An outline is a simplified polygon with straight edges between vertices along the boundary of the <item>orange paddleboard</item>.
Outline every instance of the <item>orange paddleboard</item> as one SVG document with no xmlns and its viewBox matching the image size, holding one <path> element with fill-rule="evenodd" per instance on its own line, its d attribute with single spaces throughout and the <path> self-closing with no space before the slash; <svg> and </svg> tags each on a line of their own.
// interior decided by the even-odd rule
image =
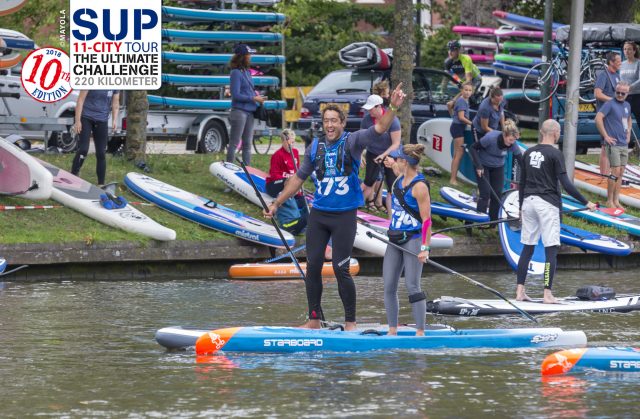
<svg viewBox="0 0 640 419">
<path fill-rule="evenodd" d="M 608 178 L 601 176 L 598 174 L 583 170 L 575 169 L 574 174 L 574 181 L 577 186 L 591 192 L 606 198 L 607 196 L 607 186 Z M 628 185 L 622 185 L 620 192 L 620 201 L 622 204 L 631 206 L 636 208 L 640 208 L 640 184 L 629 183 Z"/>
<path fill-rule="evenodd" d="M 232 265 L 229 270 L 229 277 L 233 279 L 301 279 L 300 273 L 294 263 L 252 263 Z M 322 269 L 322 277 L 327 278 L 331 278 L 335 277 L 333 267 L 331 262 L 325 262 Z M 352 276 L 359 274 L 359 264 L 357 259 L 351 258 L 349 271 Z M 300 261 L 300 265 L 306 275 L 306 263 Z"/>
</svg>

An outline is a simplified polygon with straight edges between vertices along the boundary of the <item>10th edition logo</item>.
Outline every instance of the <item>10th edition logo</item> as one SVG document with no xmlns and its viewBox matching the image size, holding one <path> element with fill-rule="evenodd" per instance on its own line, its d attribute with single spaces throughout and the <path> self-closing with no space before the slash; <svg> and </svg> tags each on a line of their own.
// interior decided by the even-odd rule
<svg viewBox="0 0 640 419">
<path fill-rule="evenodd" d="M 107 7 L 89 8 L 85 0 L 70 0 L 70 84 L 72 88 L 91 90 L 155 90 L 161 87 L 161 49 L 162 43 L 161 20 L 161 0 L 136 0 L 132 9 L 130 0 L 110 0 Z"/>
</svg>

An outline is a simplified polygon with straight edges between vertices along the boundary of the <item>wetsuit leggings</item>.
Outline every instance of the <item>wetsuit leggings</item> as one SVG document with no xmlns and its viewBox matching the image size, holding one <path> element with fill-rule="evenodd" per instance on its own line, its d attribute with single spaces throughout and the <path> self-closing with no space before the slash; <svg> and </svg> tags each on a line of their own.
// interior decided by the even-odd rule
<svg viewBox="0 0 640 419">
<path fill-rule="evenodd" d="M 478 180 L 479 196 L 477 206 L 477 211 L 485 214 L 489 206 L 489 212 L 490 220 L 497 220 L 501 203 L 494 198 L 491 188 L 500 197 L 502 193 L 504 181 L 504 166 L 495 168 L 489 167 L 484 167 L 483 179 Z"/>
<path fill-rule="evenodd" d="M 242 160 L 247 165 L 251 165 L 251 151 L 253 135 L 254 119 L 254 114 L 237 108 L 232 108 L 229 114 L 230 129 L 229 142 L 227 149 L 226 161 L 229 162 L 235 163 L 234 160 L 237 146 L 242 142 Z"/>
<path fill-rule="evenodd" d="M 82 116 L 81 121 L 82 129 L 79 135 L 79 148 L 74 157 L 71 171 L 73 175 L 78 175 L 83 164 L 89 152 L 90 138 L 93 133 L 96 158 L 96 172 L 99 186 L 105 184 L 106 168 L 106 152 L 108 137 L 108 121 L 96 121 Z"/>
<path fill-rule="evenodd" d="M 307 265 L 306 288 L 310 319 L 323 319 L 321 301 L 323 286 L 321 273 L 324 260 L 325 249 L 331 237 L 333 246 L 332 250 L 333 254 L 332 262 L 338 285 L 338 291 L 344 307 L 346 322 L 356 322 L 356 289 L 354 281 L 349 272 L 351 254 L 356 232 L 356 209 L 337 213 L 322 211 L 312 208 L 308 221 L 306 236 Z"/>
<path fill-rule="evenodd" d="M 426 295 L 423 294 L 421 288 L 421 277 L 423 265 L 416 256 L 410 254 L 402 251 L 392 246 L 387 246 L 383 262 L 384 296 L 384 300 L 389 327 L 397 327 L 398 323 L 399 308 L 398 287 L 401 274 L 404 268 L 405 283 L 408 295 L 410 299 L 415 323 L 418 330 L 424 330 L 425 326 L 426 308 Z M 414 253 L 419 253 L 420 245 L 420 236 L 401 245 L 400 246 Z"/>
<path fill-rule="evenodd" d="M 544 286 L 545 289 L 552 289 L 553 281 L 555 274 L 557 263 L 558 246 L 550 246 L 545 248 Z M 533 255 L 535 248 L 533 245 L 524 245 L 523 249 L 521 253 L 517 269 L 517 285 L 525 285 L 526 276 L 528 271 L 529 263 Z"/>
</svg>

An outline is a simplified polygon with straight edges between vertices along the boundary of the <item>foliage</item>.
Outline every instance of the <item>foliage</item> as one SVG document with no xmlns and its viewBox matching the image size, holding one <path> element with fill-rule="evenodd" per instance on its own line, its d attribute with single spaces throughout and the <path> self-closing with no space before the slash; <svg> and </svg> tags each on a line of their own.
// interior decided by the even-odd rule
<svg viewBox="0 0 640 419">
<path fill-rule="evenodd" d="M 433 4 L 433 12 L 440 14 L 443 22 L 444 26 L 436 30 L 428 37 L 421 41 L 421 60 L 420 65 L 424 67 L 437 68 L 439 69 L 443 67 L 443 63 L 447 56 L 447 42 L 451 40 L 460 37 L 452 31 L 452 27 L 460 22 L 460 3 L 456 0 L 446 0 L 443 4 L 437 3 Z"/>
<path fill-rule="evenodd" d="M 340 49 L 353 42 L 370 41 L 382 47 L 387 46 L 381 33 L 368 30 L 357 30 L 357 24 L 361 21 L 388 32 L 392 31 L 392 7 L 369 7 L 347 2 L 340 2 L 320 0 L 292 0 L 278 4 L 278 12 L 284 13 L 288 19 L 282 28 L 286 41 L 287 85 L 314 85 L 329 72 L 342 67 L 336 56 Z"/>
<path fill-rule="evenodd" d="M 2 27 L 19 31 L 32 38 L 39 46 L 48 46 L 61 47 L 59 36 L 64 35 L 65 39 L 65 45 L 63 49 L 68 50 L 68 29 L 69 25 L 68 2 L 63 2 L 59 0 L 32 0 L 26 2 L 25 6 L 20 10 L 15 13 L 2 17 Z M 61 34 L 60 24 L 63 20 L 64 34 Z"/>
</svg>

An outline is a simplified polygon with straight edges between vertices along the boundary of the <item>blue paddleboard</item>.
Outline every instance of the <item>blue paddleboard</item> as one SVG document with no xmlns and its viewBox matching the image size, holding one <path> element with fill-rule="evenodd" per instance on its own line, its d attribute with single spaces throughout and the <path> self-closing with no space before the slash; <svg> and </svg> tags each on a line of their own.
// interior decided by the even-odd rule
<svg viewBox="0 0 640 419">
<path fill-rule="evenodd" d="M 162 29 L 162 36 L 163 40 L 172 43 L 184 45 L 202 45 L 217 44 L 221 42 L 232 42 L 261 43 L 277 43 L 282 41 L 283 37 L 281 33 L 261 32 L 220 31 L 204 31 L 171 29 Z"/>
<path fill-rule="evenodd" d="M 624 347 L 592 347 L 590 348 L 580 348 L 564 350 L 554 353 L 546 357 L 542 364 L 541 369 L 542 375 L 551 375 L 580 372 L 592 370 L 614 372 L 618 373 L 627 372 L 640 372 L 640 348 Z"/>
<path fill-rule="evenodd" d="M 230 76 L 226 75 L 212 76 L 214 75 L 195 75 L 173 74 L 166 74 L 162 74 L 162 82 L 174 85 L 193 86 L 197 85 L 204 86 L 225 86 L 230 85 Z M 277 77 L 269 76 L 252 76 L 252 80 L 255 86 L 270 86 L 274 87 L 279 85 L 280 81 Z"/>
<path fill-rule="evenodd" d="M 612 227 L 626 231 L 630 234 L 636 236 L 640 236 L 640 218 L 623 212 L 616 215 L 612 215 L 599 210 L 593 211 L 585 211 L 575 212 L 571 214 L 572 216 L 585 219 L 586 220 L 598 224 Z M 573 198 L 567 195 L 563 195 L 562 200 L 563 210 L 572 210 L 584 207 L 581 203 L 577 201 Z"/>
<path fill-rule="evenodd" d="M 260 12 L 233 10 L 225 10 L 219 11 L 213 10 L 193 9 L 164 6 L 162 8 L 162 22 L 235 22 L 247 24 L 279 23 L 285 21 L 285 15 L 280 13 Z"/>
<path fill-rule="evenodd" d="M 171 63 L 182 64 L 222 65 L 228 65 L 233 55 L 234 54 L 215 54 L 197 53 L 175 52 L 163 52 L 162 56 L 164 61 Z M 285 61 L 285 57 L 280 55 L 251 55 L 251 61 L 252 65 L 266 65 L 283 64 Z"/>
<path fill-rule="evenodd" d="M 176 215 L 210 228 L 256 243 L 274 247 L 285 247 L 276 230 L 273 226 L 239 212 L 226 207 L 211 200 L 191 193 L 140 173 L 130 172 L 125 177 L 125 183 L 130 190 L 137 195 Z M 296 240 L 290 233 L 283 231 L 284 236 L 289 246 L 293 246 Z"/>
<path fill-rule="evenodd" d="M 150 95 L 148 95 L 148 100 L 150 105 L 169 107 L 175 107 L 187 109 L 200 109 L 223 110 L 231 109 L 231 100 L 218 100 L 198 99 L 178 98 Z M 286 101 L 280 101 L 268 100 L 263 103 L 264 108 L 268 110 L 277 110 L 286 108 Z"/>
</svg>

